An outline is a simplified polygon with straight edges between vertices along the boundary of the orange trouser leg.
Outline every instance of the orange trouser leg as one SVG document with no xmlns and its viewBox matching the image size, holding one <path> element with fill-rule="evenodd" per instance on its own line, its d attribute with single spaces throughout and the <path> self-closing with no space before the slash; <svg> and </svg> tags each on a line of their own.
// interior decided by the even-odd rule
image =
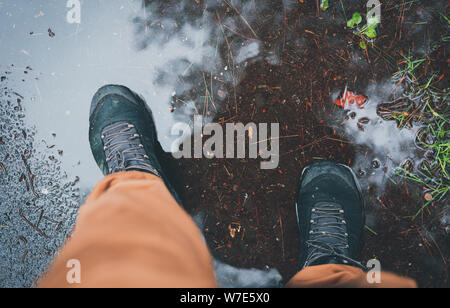
<svg viewBox="0 0 450 308">
<path fill-rule="evenodd" d="M 49 271 L 38 284 L 39 287 L 216 287 L 211 256 L 198 228 L 190 217 L 173 199 L 162 180 L 150 174 L 134 171 L 109 175 L 98 184 L 87 200 L 85 205 L 81 207 L 76 227 L 72 236 L 54 262 Z M 81 284 L 68 284 L 66 277 L 69 270 L 67 262 L 73 259 L 79 260 L 81 267 Z"/>
<path fill-rule="evenodd" d="M 372 287 L 379 288 L 413 288 L 417 287 L 416 282 L 409 278 L 400 277 L 394 274 L 385 272 L 381 273 L 381 284 L 369 284 L 367 281 L 366 274 L 360 269 L 355 267 L 344 265 L 328 264 L 330 265 L 323 265 L 307 267 L 294 276 L 287 285 L 287 287 L 294 288 L 368 288 Z"/>
</svg>

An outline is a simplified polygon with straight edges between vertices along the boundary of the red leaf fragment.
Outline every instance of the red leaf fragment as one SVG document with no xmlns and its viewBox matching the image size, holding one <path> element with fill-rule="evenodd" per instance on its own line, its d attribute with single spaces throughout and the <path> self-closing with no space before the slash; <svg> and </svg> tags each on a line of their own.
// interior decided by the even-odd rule
<svg viewBox="0 0 450 308">
<path fill-rule="evenodd" d="M 334 105 L 335 104 L 343 108 L 344 108 L 348 105 L 352 105 L 352 104 L 356 103 L 358 107 L 362 109 L 364 105 L 368 100 L 368 98 L 363 95 L 360 94 L 358 95 L 351 91 L 346 91 L 342 96 L 334 101 Z"/>
</svg>

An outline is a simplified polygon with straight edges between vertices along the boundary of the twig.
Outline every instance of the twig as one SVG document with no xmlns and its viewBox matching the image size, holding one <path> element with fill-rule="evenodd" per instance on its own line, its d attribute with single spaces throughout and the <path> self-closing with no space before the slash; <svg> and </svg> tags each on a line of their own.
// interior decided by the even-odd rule
<svg viewBox="0 0 450 308">
<path fill-rule="evenodd" d="M 244 35 L 237 32 L 231 28 L 226 25 L 223 25 L 223 27 L 235 34 L 241 37 L 242 38 L 253 41 L 260 42 L 260 40 L 248 37 Z"/>
<path fill-rule="evenodd" d="M 47 239 L 49 238 L 45 233 L 38 228 L 38 226 L 33 224 L 23 215 L 22 210 L 19 211 L 19 216 L 28 224 L 36 231 L 40 234 Z M 41 212 L 41 216 L 42 218 L 42 214 Z"/>
<path fill-rule="evenodd" d="M 283 225 L 281 215 L 280 209 L 278 208 L 279 217 L 279 221 L 281 233 L 282 249 L 283 262 L 284 260 L 285 262 L 285 247 L 284 238 Z"/>
<path fill-rule="evenodd" d="M 25 165 L 27 171 L 30 184 L 30 187 L 33 194 L 38 198 L 39 198 L 39 196 L 35 191 L 34 187 L 34 183 L 33 182 L 35 177 L 33 173 L 32 174 L 31 169 L 27 161 L 26 160 L 25 156 L 22 154 L 21 153 L 21 157 Z"/>
<path fill-rule="evenodd" d="M 242 15 L 240 11 L 230 3 L 226 0 L 223 0 L 226 4 L 236 11 L 237 13 L 248 27 L 256 39 L 258 39 L 258 37 L 257 35 L 251 26 L 247 21 Z"/>
</svg>

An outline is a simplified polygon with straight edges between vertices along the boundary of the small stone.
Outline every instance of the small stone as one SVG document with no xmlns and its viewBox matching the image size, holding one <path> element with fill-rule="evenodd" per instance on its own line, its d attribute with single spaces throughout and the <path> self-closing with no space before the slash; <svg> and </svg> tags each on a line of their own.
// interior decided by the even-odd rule
<svg viewBox="0 0 450 308">
<path fill-rule="evenodd" d="M 376 159 L 372 161 L 372 165 L 370 166 L 374 169 L 376 169 L 380 168 L 381 164 L 379 160 Z"/>
</svg>

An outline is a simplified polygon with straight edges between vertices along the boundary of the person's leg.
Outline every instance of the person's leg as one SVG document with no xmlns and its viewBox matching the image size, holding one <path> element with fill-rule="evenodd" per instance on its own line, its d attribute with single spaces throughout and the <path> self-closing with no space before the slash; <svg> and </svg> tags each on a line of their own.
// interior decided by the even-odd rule
<svg viewBox="0 0 450 308">
<path fill-rule="evenodd" d="M 300 272 L 288 283 L 286 287 L 415 287 L 416 283 L 408 278 L 402 278 L 390 273 L 381 273 L 381 284 L 368 284 L 364 266 L 356 260 L 360 251 L 362 231 L 365 223 L 364 206 L 364 201 L 359 183 L 352 170 L 346 166 L 329 162 L 321 162 L 308 166 L 303 172 L 296 207 L 300 233 L 302 257 L 300 263 Z"/>
<path fill-rule="evenodd" d="M 98 164 L 106 176 L 96 187 L 80 210 L 78 220 L 74 232 L 48 272 L 38 283 L 39 287 L 216 287 L 211 257 L 201 234 L 194 222 L 177 202 L 176 192 L 169 185 L 155 153 L 156 137 L 152 116 L 142 99 L 126 88 L 117 86 L 108 86 L 99 90 L 94 98 L 91 113 L 90 141 L 92 150 Z M 81 284 L 69 284 L 66 277 L 70 269 L 66 267 L 69 260 L 79 260 L 81 267 Z"/>
<path fill-rule="evenodd" d="M 40 287 L 216 287 L 211 258 L 200 232 L 190 217 L 175 201 L 167 189 L 163 181 L 154 175 L 135 171 L 111 174 L 100 182 L 80 210 L 79 217 L 73 235 L 55 261 L 48 273 L 38 285 Z M 81 267 L 81 284 L 69 285 L 66 279 L 68 271 L 67 262 L 72 259 L 80 260 Z"/>
<path fill-rule="evenodd" d="M 416 282 L 409 278 L 386 272 L 381 272 L 381 282 L 370 284 L 367 280 L 367 274 L 359 268 L 352 266 L 336 264 L 327 264 L 325 265 L 310 266 L 303 269 L 292 278 L 287 285 L 288 288 L 416 288 L 417 286 Z"/>
</svg>

